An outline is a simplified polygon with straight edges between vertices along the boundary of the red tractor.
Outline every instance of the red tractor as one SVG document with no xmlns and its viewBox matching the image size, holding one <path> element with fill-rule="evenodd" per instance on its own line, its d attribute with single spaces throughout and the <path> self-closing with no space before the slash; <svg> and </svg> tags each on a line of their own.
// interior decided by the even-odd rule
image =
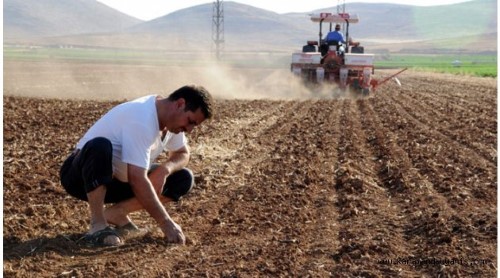
<svg viewBox="0 0 500 278">
<path fill-rule="evenodd" d="M 357 15 L 351 15 L 347 13 L 334 14 L 330 13 L 310 14 L 312 22 L 319 23 L 319 41 L 309 41 L 303 47 L 302 52 L 292 53 L 292 59 L 291 70 L 295 75 L 299 76 L 307 83 L 320 84 L 325 82 L 337 84 L 340 89 L 344 90 L 348 88 L 366 95 L 375 90 L 377 86 L 394 77 L 405 70 L 405 69 L 379 82 L 371 77 L 374 72 L 374 54 L 368 54 L 364 53 L 364 48 L 356 42 L 353 42 L 349 36 L 349 26 L 354 23 L 358 23 L 359 19 Z M 323 35 L 322 31 L 324 22 L 328 24 L 331 33 L 333 24 L 345 24 L 345 28 L 346 32 L 344 41 L 329 41 L 323 40 Z"/>
</svg>

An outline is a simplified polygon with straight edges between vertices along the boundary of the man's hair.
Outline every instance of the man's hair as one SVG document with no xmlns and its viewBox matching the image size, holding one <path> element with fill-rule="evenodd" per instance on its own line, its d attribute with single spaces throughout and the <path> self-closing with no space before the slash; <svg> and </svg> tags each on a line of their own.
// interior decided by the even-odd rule
<svg viewBox="0 0 500 278">
<path fill-rule="evenodd" d="M 213 99 L 209 92 L 202 86 L 191 85 L 187 85 L 178 89 L 169 95 L 168 100 L 173 101 L 183 98 L 185 100 L 186 106 L 185 111 L 190 111 L 195 112 L 199 107 L 204 115 L 205 119 L 210 119 L 213 115 L 214 106 Z"/>
</svg>

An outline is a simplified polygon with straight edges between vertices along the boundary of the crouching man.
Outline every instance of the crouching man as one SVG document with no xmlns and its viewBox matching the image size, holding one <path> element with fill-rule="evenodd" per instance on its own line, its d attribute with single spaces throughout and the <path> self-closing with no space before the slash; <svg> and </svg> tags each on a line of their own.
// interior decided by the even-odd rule
<svg viewBox="0 0 500 278">
<path fill-rule="evenodd" d="M 161 229 L 167 242 L 185 244 L 185 236 L 180 226 L 172 220 L 162 203 L 176 201 L 191 190 L 194 180 L 192 172 L 186 168 L 190 154 L 185 133 L 191 131 L 205 120 L 212 117 L 213 109 L 213 99 L 207 90 L 200 86 L 185 86 L 176 90 L 166 98 L 154 95 L 145 96 L 116 106 L 109 111 L 92 126 L 78 142 L 75 149 L 64 162 L 60 171 L 61 182 L 66 191 L 72 196 L 88 202 L 90 211 L 90 228 L 83 240 L 90 246 L 117 246 L 123 243 L 122 234 L 140 230 L 128 217 L 128 213 L 144 209 L 154 218 Z M 163 150 L 168 151 L 168 159 L 159 165 L 154 163 Z M 114 204 L 105 209 L 104 203 Z"/>
</svg>

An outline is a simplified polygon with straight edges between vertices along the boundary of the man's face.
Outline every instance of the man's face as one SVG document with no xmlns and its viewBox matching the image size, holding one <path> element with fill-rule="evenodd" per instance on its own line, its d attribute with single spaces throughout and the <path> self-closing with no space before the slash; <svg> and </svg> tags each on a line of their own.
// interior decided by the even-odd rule
<svg viewBox="0 0 500 278">
<path fill-rule="evenodd" d="M 204 115 L 200 108 L 195 111 L 196 112 L 190 111 L 185 111 L 185 103 L 184 99 L 180 99 L 176 101 L 175 111 L 172 118 L 167 125 L 169 131 L 178 134 L 176 133 L 184 132 L 188 133 L 192 131 L 194 127 L 200 125 L 205 119 Z"/>
</svg>

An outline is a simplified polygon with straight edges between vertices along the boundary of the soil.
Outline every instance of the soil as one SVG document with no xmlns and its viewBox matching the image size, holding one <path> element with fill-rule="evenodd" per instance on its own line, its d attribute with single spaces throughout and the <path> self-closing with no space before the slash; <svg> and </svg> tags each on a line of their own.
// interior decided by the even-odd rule
<svg viewBox="0 0 500 278">
<path fill-rule="evenodd" d="M 61 187 L 58 176 L 59 167 L 86 129 L 120 100 L 88 100 L 27 97 L 6 93 L 3 98 L 4 135 L 3 276 L 8 277 L 395 277 L 495 277 L 497 272 L 497 79 L 466 77 L 412 72 L 405 74 L 402 88 L 389 82 L 368 98 L 279 100 L 263 99 L 217 99 L 217 116 L 189 134 L 192 156 L 189 166 L 195 173 L 196 188 L 179 203 L 165 204 L 173 219 L 181 225 L 187 237 L 185 246 L 166 244 L 153 220 L 144 211 L 130 215 L 137 225 L 151 229 L 152 233 L 144 237 L 127 241 L 123 246 L 111 248 L 88 248 L 76 243 L 88 229 L 88 205 L 68 196 Z"/>
</svg>

